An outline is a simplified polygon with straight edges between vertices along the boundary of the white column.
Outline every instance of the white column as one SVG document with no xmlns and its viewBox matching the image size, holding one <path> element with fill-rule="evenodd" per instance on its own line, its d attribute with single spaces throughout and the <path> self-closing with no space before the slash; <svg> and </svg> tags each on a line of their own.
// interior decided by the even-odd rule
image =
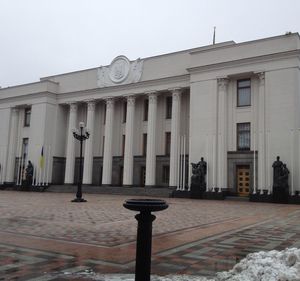
<svg viewBox="0 0 300 281">
<path fill-rule="evenodd" d="M 95 109 L 95 101 L 88 101 L 87 104 L 87 122 L 86 127 L 91 135 L 89 137 L 85 142 L 84 165 L 83 170 L 83 184 L 90 184 L 92 183 L 92 179 L 93 159 L 93 149 L 94 129 Z"/>
<path fill-rule="evenodd" d="M 18 122 L 19 114 L 19 110 L 16 108 L 12 108 L 11 111 L 10 126 L 10 130 L 8 146 L 8 150 L 7 167 L 5 182 L 13 183 L 14 179 L 14 174 L 15 160 L 16 154 L 17 134 Z M 0 168 L 4 169 L 4 166 Z"/>
<path fill-rule="evenodd" d="M 266 141 L 265 120 L 265 77 L 264 73 L 260 73 L 258 74 L 259 82 L 258 113 L 258 131 L 259 135 L 258 140 L 258 188 L 262 190 L 267 189 L 266 180 Z"/>
<path fill-rule="evenodd" d="M 133 183 L 133 147 L 134 129 L 134 125 L 135 103 L 135 98 L 134 96 L 130 96 L 128 97 L 127 98 L 127 114 L 126 118 L 125 139 L 125 145 L 124 162 L 123 183 L 123 185 L 132 185 Z"/>
<path fill-rule="evenodd" d="M 114 101 L 111 97 L 106 100 L 106 112 L 105 133 L 104 153 L 103 158 L 103 167 L 102 184 L 105 185 L 110 185 L 112 181 L 112 154 L 113 134 L 114 112 Z"/>
<path fill-rule="evenodd" d="M 178 144 L 180 132 L 180 120 L 181 98 L 181 89 L 177 88 L 172 90 L 172 110 L 171 131 L 171 138 L 170 159 L 170 169 L 169 186 L 173 187 L 177 186 L 177 182 L 178 176 L 177 177 L 178 169 Z"/>
<path fill-rule="evenodd" d="M 218 172 L 218 179 L 217 184 L 218 182 L 219 191 L 221 191 L 221 188 L 227 188 L 227 92 L 228 78 L 219 78 L 218 81 L 218 96 L 219 100 L 218 107 Z"/>
<path fill-rule="evenodd" d="M 147 137 L 147 142 L 146 163 L 146 180 L 145 185 L 148 186 L 153 186 L 155 185 L 155 181 L 156 173 L 155 174 L 156 166 L 156 126 L 157 104 L 157 97 L 156 92 L 152 92 L 148 94 L 149 102 L 148 116 Z"/>
<path fill-rule="evenodd" d="M 74 130 L 76 126 L 77 116 L 77 104 L 75 103 L 71 103 L 70 105 L 69 124 L 67 134 L 67 143 L 66 160 L 65 177 L 65 181 L 63 181 L 67 184 L 73 184 L 74 182 L 74 177 L 75 157 L 75 139 L 73 136 L 73 128 Z"/>
</svg>

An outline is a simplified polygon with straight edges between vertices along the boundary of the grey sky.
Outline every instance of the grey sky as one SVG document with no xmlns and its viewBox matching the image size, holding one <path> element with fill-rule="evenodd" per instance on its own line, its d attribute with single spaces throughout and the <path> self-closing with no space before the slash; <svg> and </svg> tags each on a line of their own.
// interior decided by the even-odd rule
<svg viewBox="0 0 300 281">
<path fill-rule="evenodd" d="M 234 0 L 122 0 L 106 1 L 102 0 L 0 0 L 0 86 L 5 87 L 38 81 L 40 77 L 95 67 L 108 64 L 118 55 L 125 55 L 131 60 L 141 57 L 145 57 L 207 45 L 212 42 L 213 26 L 217 26 L 216 42 L 232 40 L 239 42 L 246 41 L 283 34 L 287 31 L 300 32 L 300 21 L 299 17 L 300 5 L 300 0 L 254 0 L 250 1 Z"/>
</svg>

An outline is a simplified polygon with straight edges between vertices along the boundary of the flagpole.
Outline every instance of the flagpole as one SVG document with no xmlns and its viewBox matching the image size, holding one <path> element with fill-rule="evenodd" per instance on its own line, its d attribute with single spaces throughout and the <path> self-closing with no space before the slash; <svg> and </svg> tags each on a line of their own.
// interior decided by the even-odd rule
<svg viewBox="0 0 300 281">
<path fill-rule="evenodd" d="M 185 190 L 185 185 L 186 181 L 185 177 L 186 169 L 186 152 L 185 154 L 186 148 L 186 135 L 184 135 L 184 139 L 183 154 L 183 190 Z"/>
<path fill-rule="evenodd" d="M 49 181 L 50 167 L 50 163 L 51 165 L 50 161 L 51 147 L 49 144 L 48 149 L 48 155 L 47 164 L 48 162 L 47 167 L 48 167 L 47 170 L 46 184 L 47 186 L 49 185 Z"/>
<path fill-rule="evenodd" d="M 20 157 L 21 159 L 19 152 L 18 155 L 19 155 L 18 159 L 19 157 L 18 162 L 18 166 L 17 169 L 18 167 L 17 172 L 17 185 L 19 185 L 20 170 Z"/>
<path fill-rule="evenodd" d="M 213 40 L 213 45 L 215 45 L 215 36 L 216 26 L 214 26 Z"/>
<path fill-rule="evenodd" d="M 177 171 L 177 190 L 181 189 L 180 188 L 180 142 L 181 138 L 179 135 L 178 139 L 177 154 L 177 166 L 178 164 Z"/>
<path fill-rule="evenodd" d="M 43 163 L 43 180 L 42 185 L 44 186 L 45 185 L 46 175 L 47 165 L 47 161 L 44 161 L 44 159 L 42 160 L 46 163 Z M 47 155 L 47 146 L 45 146 L 45 155 Z"/>
<path fill-rule="evenodd" d="M 255 152 L 256 148 L 256 134 L 254 131 L 253 135 L 254 134 L 253 140 L 254 144 L 253 142 L 254 147 L 253 156 L 254 167 L 253 176 L 254 180 L 253 178 L 253 189 L 254 189 L 253 193 L 256 194 L 256 156 Z"/>
</svg>

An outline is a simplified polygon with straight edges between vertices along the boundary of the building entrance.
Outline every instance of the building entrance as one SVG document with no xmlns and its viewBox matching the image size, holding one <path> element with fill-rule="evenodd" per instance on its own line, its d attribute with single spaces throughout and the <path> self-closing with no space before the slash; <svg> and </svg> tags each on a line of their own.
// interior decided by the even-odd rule
<svg viewBox="0 0 300 281">
<path fill-rule="evenodd" d="M 250 166 L 248 165 L 241 165 L 237 166 L 237 192 L 239 196 L 249 196 L 250 188 Z"/>
</svg>

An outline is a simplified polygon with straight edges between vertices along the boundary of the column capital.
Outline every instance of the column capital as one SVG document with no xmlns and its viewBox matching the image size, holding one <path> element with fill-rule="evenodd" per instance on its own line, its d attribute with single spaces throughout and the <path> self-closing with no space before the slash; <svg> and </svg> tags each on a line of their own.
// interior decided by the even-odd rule
<svg viewBox="0 0 300 281">
<path fill-rule="evenodd" d="M 217 78 L 217 82 L 219 87 L 221 90 L 225 90 L 228 84 L 229 80 L 228 78 L 224 77 L 220 78 Z"/>
<path fill-rule="evenodd" d="M 263 85 L 264 85 L 265 81 L 265 72 L 260 72 L 258 73 L 257 74 L 257 75 L 259 79 L 260 84 Z"/>
<path fill-rule="evenodd" d="M 87 102 L 86 100 L 87 106 L 88 111 L 94 111 L 95 110 L 96 102 L 95 100 L 88 100 Z"/>
<path fill-rule="evenodd" d="M 19 110 L 20 109 L 16 107 L 12 107 L 14 108 L 11 108 L 13 114 L 18 114 Z"/>
<path fill-rule="evenodd" d="M 70 106 L 70 112 L 76 112 L 78 107 L 77 103 L 76 102 L 72 102 L 67 104 Z"/>
<path fill-rule="evenodd" d="M 112 108 L 114 104 L 115 100 L 116 99 L 112 97 L 108 97 L 104 99 L 105 103 L 106 103 L 107 109 L 110 108 Z"/>
<path fill-rule="evenodd" d="M 167 90 L 171 92 L 173 96 L 175 95 L 179 95 L 183 92 L 183 88 L 178 87 L 172 88 L 171 88 Z"/>
<path fill-rule="evenodd" d="M 158 102 L 157 101 L 157 97 L 158 93 L 157 91 L 148 91 L 150 92 L 146 92 L 146 96 L 147 95 L 149 100 L 149 104 L 154 103 Z"/>
<path fill-rule="evenodd" d="M 135 95 L 131 95 L 126 97 L 128 107 L 129 106 L 134 106 L 135 104 L 136 96 Z"/>
</svg>

